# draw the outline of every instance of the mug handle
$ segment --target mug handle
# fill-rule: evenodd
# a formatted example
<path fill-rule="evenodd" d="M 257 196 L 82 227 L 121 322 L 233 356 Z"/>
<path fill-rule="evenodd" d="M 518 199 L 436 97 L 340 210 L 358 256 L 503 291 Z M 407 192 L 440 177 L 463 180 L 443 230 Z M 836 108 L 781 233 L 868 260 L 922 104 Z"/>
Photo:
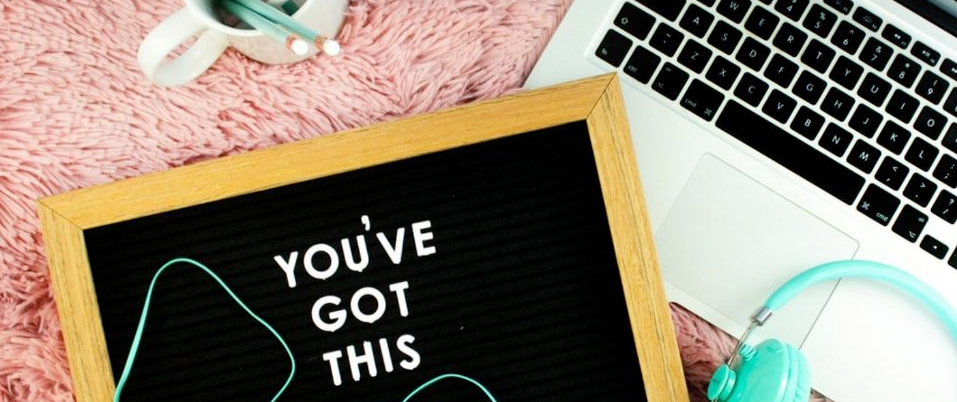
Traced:
<path fill-rule="evenodd" d="M 222 54 L 229 45 L 227 36 L 220 32 L 208 29 L 207 25 L 193 16 L 188 8 L 182 8 L 156 26 L 144 39 L 139 48 L 137 58 L 141 68 L 149 79 L 161 86 L 170 86 L 181 85 L 194 79 L 211 66 Z M 198 36 L 192 46 L 173 60 L 164 63 L 164 59 L 186 40 Z"/>

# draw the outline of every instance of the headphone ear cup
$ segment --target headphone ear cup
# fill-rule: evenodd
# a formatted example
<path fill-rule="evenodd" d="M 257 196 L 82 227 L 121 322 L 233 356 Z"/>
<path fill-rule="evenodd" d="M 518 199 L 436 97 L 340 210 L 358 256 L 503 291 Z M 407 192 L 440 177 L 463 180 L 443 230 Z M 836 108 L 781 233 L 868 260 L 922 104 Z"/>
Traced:
<path fill-rule="evenodd" d="M 783 391 L 779 400 L 781 402 L 796 402 L 796 391 L 799 380 L 800 368 L 797 362 L 800 351 L 789 344 L 781 342 L 781 347 L 783 348 L 783 352 L 788 355 L 786 371 L 786 378 L 783 379 L 784 387 Z"/>
<path fill-rule="evenodd" d="M 792 366 L 794 373 L 790 376 L 794 382 L 793 397 L 791 402 L 809 402 L 811 376 L 809 364 L 801 351 L 793 346 L 788 345 L 792 350 L 794 354 L 792 360 Z"/>
<path fill-rule="evenodd" d="M 712 378 L 708 391 L 709 399 L 725 402 L 807 402 L 809 391 L 809 368 L 805 358 L 797 348 L 775 339 L 768 339 L 754 348 L 744 345 L 741 349 L 741 361 L 733 369 L 723 364 Z"/>

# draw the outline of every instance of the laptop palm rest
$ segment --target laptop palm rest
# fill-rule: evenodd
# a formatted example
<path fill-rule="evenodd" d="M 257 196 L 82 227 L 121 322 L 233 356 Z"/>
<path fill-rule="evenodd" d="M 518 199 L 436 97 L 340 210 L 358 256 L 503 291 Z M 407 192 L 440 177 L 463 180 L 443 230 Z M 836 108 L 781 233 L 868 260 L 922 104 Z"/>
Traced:
<path fill-rule="evenodd" d="M 794 275 L 817 264 L 833 260 L 852 258 L 858 247 L 858 242 L 710 154 L 705 154 L 698 163 L 656 235 L 659 257 L 670 299 L 680 304 L 734 336 L 739 336 L 748 324 L 748 318 L 778 286 Z M 794 345 L 802 344 L 836 284 L 826 284 L 808 289 L 779 311 L 757 335 L 782 339 Z"/>

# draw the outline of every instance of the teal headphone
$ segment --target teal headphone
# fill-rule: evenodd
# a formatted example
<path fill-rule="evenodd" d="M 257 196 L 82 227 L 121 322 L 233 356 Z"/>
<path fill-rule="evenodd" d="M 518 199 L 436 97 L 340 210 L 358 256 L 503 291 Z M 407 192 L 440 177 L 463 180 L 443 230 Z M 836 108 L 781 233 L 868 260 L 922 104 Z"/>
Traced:
<path fill-rule="evenodd" d="M 957 315 L 941 295 L 919 280 L 899 269 L 877 262 L 853 260 L 828 263 L 815 267 L 796 276 L 777 289 L 751 317 L 751 323 L 736 345 L 735 352 L 726 364 L 719 366 L 710 381 L 707 393 L 709 401 L 732 402 L 803 402 L 809 400 L 810 388 L 810 369 L 805 357 L 797 348 L 776 339 L 769 339 L 753 347 L 746 343 L 747 339 L 756 328 L 763 325 L 774 312 L 807 287 L 820 282 L 853 277 L 879 280 L 895 286 L 919 299 L 943 320 L 953 335 L 957 339 Z"/>

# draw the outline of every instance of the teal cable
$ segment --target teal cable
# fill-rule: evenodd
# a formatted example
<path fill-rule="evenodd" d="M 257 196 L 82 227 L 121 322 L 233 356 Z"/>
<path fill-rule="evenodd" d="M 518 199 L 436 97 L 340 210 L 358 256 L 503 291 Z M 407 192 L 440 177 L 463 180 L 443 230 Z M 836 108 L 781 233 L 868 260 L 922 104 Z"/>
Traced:
<path fill-rule="evenodd" d="M 479 388 L 488 397 L 491 402 L 498 402 L 491 394 L 487 388 L 477 381 L 468 377 L 456 374 L 443 374 L 432 379 L 421 385 L 413 391 L 405 398 L 404 397 L 403 402 L 407 402 L 419 392 L 444 379 L 451 378 L 460 379 L 469 382 Z"/>
<path fill-rule="evenodd" d="M 150 284 L 134 337 L 124 368 L 117 385 L 113 400 L 115 402 L 119 402 L 121 393 L 130 374 L 132 366 L 139 349 L 153 292 L 158 278 L 168 267 L 178 263 L 187 263 L 201 269 L 216 281 L 233 299 L 247 313 L 272 333 L 284 348 L 290 359 L 291 367 L 289 376 L 283 386 L 270 401 L 275 402 L 285 391 L 291 382 L 296 370 L 296 365 L 294 357 L 288 345 L 275 329 L 252 311 L 213 271 L 201 263 L 188 258 L 176 258 L 163 265 L 154 275 Z"/>
<path fill-rule="evenodd" d="M 218 283 L 237 304 L 241 307 L 252 317 L 271 332 L 284 348 L 290 359 L 291 366 L 289 376 L 284 384 L 270 401 L 275 402 L 286 390 L 294 377 L 296 369 L 295 359 L 288 345 L 275 329 L 257 315 L 225 284 L 223 280 L 210 269 L 200 262 L 187 258 L 175 258 L 163 265 L 154 275 L 150 284 L 131 347 L 115 391 L 113 401 L 118 402 L 132 369 L 132 366 L 139 349 L 146 320 L 156 282 L 160 275 L 169 267 L 178 263 L 187 263 L 201 269 Z M 413 396 L 442 380 L 452 378 L 466 381 L 476 386 L 488 397 L 491 402 L 497 402 L 488 389 L 476 380 L 459 374 L 442 374 L 421 385 L 410 393 L 402 402 L 408 402 Z"/>

